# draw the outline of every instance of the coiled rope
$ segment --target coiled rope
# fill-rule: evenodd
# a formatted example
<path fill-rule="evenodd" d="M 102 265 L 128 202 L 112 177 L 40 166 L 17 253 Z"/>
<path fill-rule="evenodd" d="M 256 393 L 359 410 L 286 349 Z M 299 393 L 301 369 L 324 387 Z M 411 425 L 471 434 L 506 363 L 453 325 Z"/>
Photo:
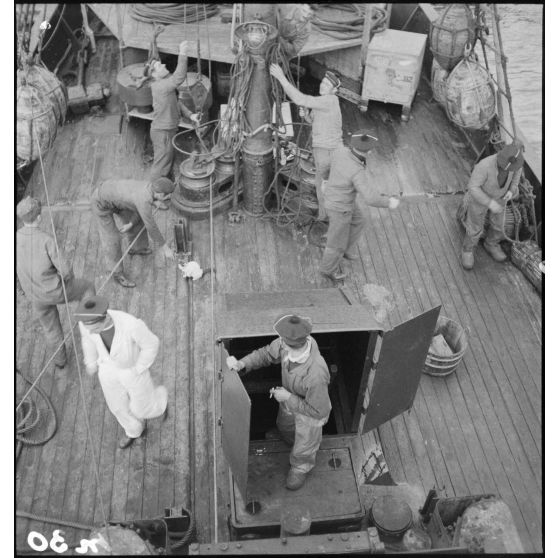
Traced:
<path fill-rule="evenodd" d="M 203 19 L 209 18 L 219 13 L 218 4 L 199 4 L 190 5 L 178 3 L 139 3 L 130 5 L 130 15 L 135 19 L 147 23 L 159 23 L 165 25 L 185 23 L 194 23 Z"/>
<path fill-rule="evenodd" d="M 322 6 L 316 11 L 312 20 L 312 25 L 322 33 L 339 40 L 360 39 L 364 31 L 364 21 L 365 13 L 362 7 L 357 4 L 327 4 Z M 375 13 L 372 17 L 373 21 L 371 28 L 371 32 L 378 32 L 386 28 L 387 20 L 387 10 L 374 5 L 373 9 Z M 326 16 L 324 11 L 333 9 L 353 13 L 354 17 L 350 19 L 345 19 L 339 20 L 330 15 L 331 19 Z"/>
<path fill-rule="evenodd" d="M 31 400 L 26 400 L 24 405 L 21 405 L 16 413 L 16 438 L 17 442 L 16 451 L 16 460 L 19 457 L 23 444 L 38 446 L 49 441 L 54 435 L 57 429 L 57 419 L 55 410 L 48 396 L 44 390 L 36 386 L 37 393 L 45 402 L 49 416 L 52 416 L 46 434 L 37 439 L 29 438 L 29 433 L 37 426 L 41 417 L 41 413 L 35 401 Z M 16 367 L 16 373 L 26 382 L 32 386 L 32 381 L 22 374 L 20 370 Z"/>

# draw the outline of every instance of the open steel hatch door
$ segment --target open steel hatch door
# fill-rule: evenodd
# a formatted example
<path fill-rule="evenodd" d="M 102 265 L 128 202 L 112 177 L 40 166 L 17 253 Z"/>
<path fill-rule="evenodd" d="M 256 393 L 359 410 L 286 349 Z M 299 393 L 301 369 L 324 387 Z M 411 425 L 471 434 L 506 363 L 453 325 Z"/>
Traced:
<path fill-rule="evenodd" d="M 374 376 L 365 418 L 362 427 L 361 433 L 365 433 L 379 426 L 411 408 L 415 397 L 428 351 L 434 332 L 441 306 L 438 306 L 384 333 L 377 364 L 375 368 Z"/>
<path fill-rule="evenodd" d="M 221 371 L 223 376 L 221 397 L 222 417 L 222 444 L 224 455 L 231 469 L 235 481 L 241 494 L 245 498 L 247 485 L 250 426 L 251 401 L 238 374 L 234 371 L 230 370 L 226 364 L 226 359 L 229 355 L 221 343 Z"/>

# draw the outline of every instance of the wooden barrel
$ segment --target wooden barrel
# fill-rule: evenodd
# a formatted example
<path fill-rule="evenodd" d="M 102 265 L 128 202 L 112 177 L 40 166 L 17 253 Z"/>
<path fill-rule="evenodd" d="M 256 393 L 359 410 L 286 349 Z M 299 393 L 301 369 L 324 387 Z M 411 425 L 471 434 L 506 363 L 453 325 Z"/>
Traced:
<path fill-rule="evenodd" d="M 209 110 L 213 102 L 211 81 L 205 75 L 199 75 L 195 72 L 188 72 L 185 81 L 178 87 L 179 99 L 192 113 L 202 112 L 202 122 L 208 121 Z"/>
<path fill-rule="evenodd" d="M 446 110 L 449 118 L 459 126 L 472 129 L 485 129 L 496 113 L 496 101 L 494 88 L 488 73 L 483 67 L 471 58 L 465 58 L 458 64 L 447 78 L 446 99 Z"/>
<path fill-rule="evenodd" d="M 442 10 L 439 17 L 435 21 L 431 23 L 429 36 L 430 42 L 430 49 L 439 64 L 446 70 L 451 71 L 463 56 L 465 49 L 468 43 L 473 49 L 475 41 L 475 21 L 472 13 L 467 4 L 450 4 Z"/>
<path fill-rule="evenodd" d="M 456 322 L 444 316 L 439 315 L 433 337 L 441 334 L 453 352 L 452 356 L 443 356 L 435 353 L 429 349 L 423 369 L 423 372 L 432 376 L 446 376 L 454 372 L 461 361 L 468 346 L 467 330 L 466 330 Z"/>
<path fill-rule="evenodd" d="M 18 70 L 18 82 L 25 82 L 29 85 L 34 87 L 40 91 L 51 102 L 56 116 L 57 122 L 61 125 L 64 123 L 67 111 L 68 100 L 66 87 L 54 74 L 41 65 L 33 64 L 28 67 L 27 71 L 23 70 Z"/>
<path fill-rule="evenodd" d="M 431 86 L 434 99 L 445 107 L 446 106 L 447 86 L 447 79 L 450 73 L 446 70 L 433 58 L 432 62 L 431 77 Z"/>
<path fill-rule="evenodd" d="M 51 101 L 42 93 L 34 87 L 26 84 L 20 84 L 17 89 L 16 97 L 17 101 L 16 150 L 18 158 L 29 163 L 39 158 L 38 141 L 43 159 L 52 145 L 57 134 L 57 118 Z"/>

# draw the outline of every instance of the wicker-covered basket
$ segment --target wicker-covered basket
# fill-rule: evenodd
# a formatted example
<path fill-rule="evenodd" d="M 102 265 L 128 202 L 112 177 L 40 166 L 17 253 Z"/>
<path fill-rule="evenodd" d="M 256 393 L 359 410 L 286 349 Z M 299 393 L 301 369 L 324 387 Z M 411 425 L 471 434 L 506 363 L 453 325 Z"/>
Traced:
<path fill-rule="evenodd" d="M 513 243 L 511 253 L 511 260 L 524 274 L 535 287 L 540 294 L 542 291 L 542 272 L 539 264 L 542 262 L 542 251 L 536 242 L 532 240 Z"/>

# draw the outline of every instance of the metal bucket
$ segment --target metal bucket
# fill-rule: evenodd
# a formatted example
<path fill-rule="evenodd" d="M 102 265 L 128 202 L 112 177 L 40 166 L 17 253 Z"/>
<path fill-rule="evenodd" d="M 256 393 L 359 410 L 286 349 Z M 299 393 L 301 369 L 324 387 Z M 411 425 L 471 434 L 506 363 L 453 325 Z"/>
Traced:
<path fill-rule="evenodd" d="M 218 97 L 228 97 L 230 92 L 231 84 L 231 66 L 227 64 L 219 64 L 216 71 L 216 93 Z"/>
<path fill-rule="evenodd" d="M 468 345 L 468 329 L 465 329 L 452 319 L 439 315 L 433 337 L 441 333 L 454 353 L 452 356 L 443 356 L 435 354 L 429 349 L 423 369 L 424 373 L 434 376 L 446 376 L 454 372 L 461 361 Z"/>
<path fill-rule="evenodd" d="M 125 67 L 120 70 L 117 75 L 117 81 L 118 91 L 120 99 L 131 107 L 149 107 L 152 105 L 151 78 L 145 82 L 136 90 L 137 83 L 142 79 L 145 66 L 145 63 L 136 63 Z"/>
<path fill-rule="evenodd" d="M 212 90 L 211 82 L 207 76 L 188 71 L 186 78 L 178 88 L 179 99 L 187 109 L 194 113 L 202 112 L 202 122 L 207 122 L 210 108 L 213 103 Z"/>
<path fill-rule="evenodd" d="M 369 511 L 369 520 L 378 530 L 380 534 L 393 539 L 401 538 L 412 525 L 413 517 L 411 508 L 406 502 L 400 499 L 389 496 L 385 496 L 375 499 Z"/>
<path fill-rule="evenodd" d="M 255 153 L 245 150 L 242 151 L 243 161 L 243 168 L 242 175 L 244 208 L 249 214 L 256 215 L 262 215 L 264 211 L 264 196 L 272 179 L 273 169 L 272 163 L 273 159 L 273 147 L 268 150 L 260 153 Z"/>

